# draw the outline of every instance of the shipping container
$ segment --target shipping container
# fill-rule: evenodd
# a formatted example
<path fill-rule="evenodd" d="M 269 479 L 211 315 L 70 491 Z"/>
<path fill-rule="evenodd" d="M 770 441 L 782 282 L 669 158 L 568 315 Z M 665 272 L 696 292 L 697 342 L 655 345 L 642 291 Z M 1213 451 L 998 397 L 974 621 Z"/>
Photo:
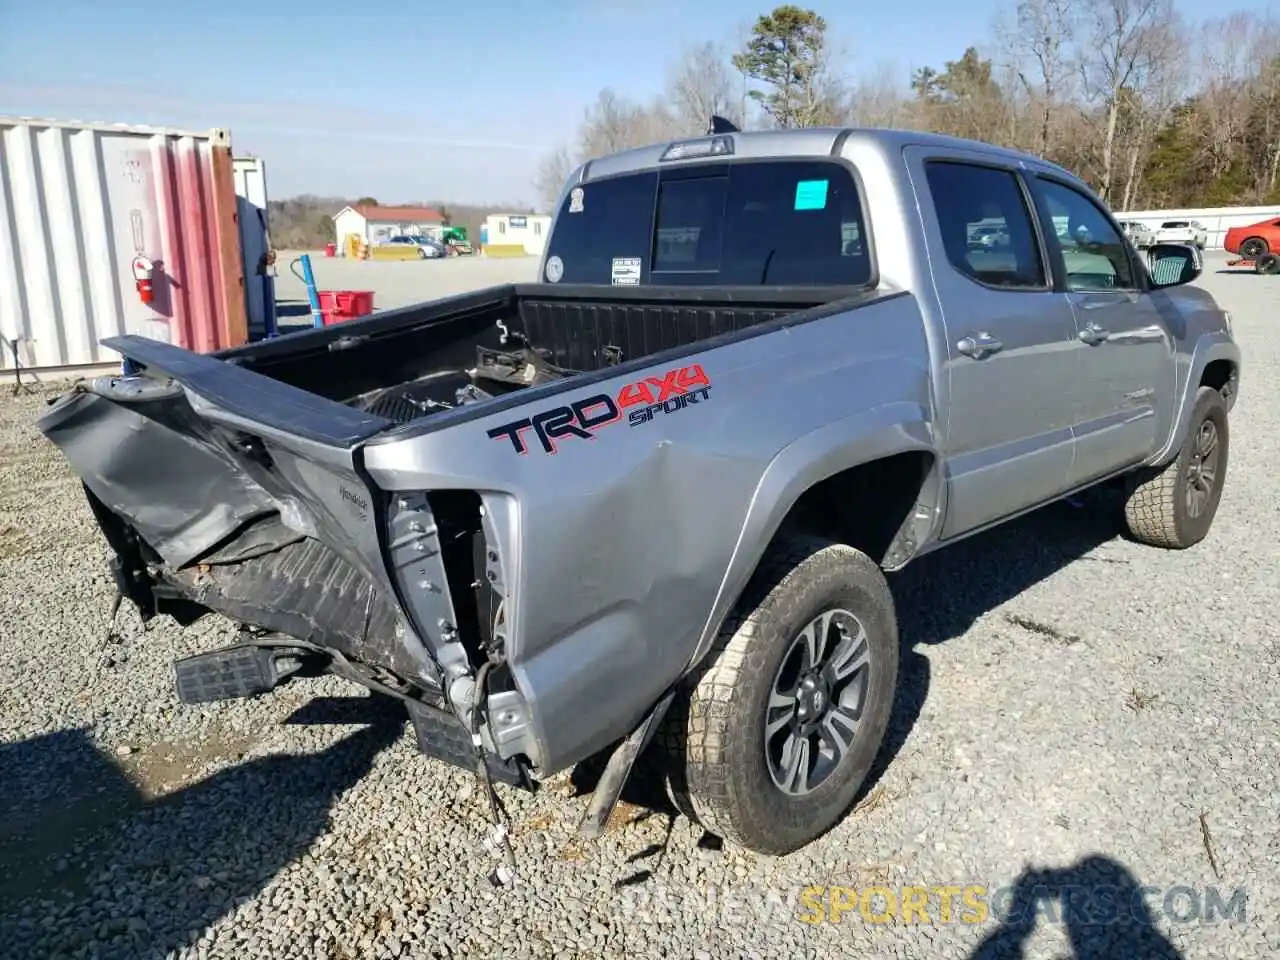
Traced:
<path fill-rule="evenodd" d="M 249 335 L 229 132 L 219 129 L 196 132 L 153 127 L 0 116 L 0 328 L 3 371 L 11 374 L 15 359 L 24 370 L 71 373 L 118 362 L 118 356 L 99 345 L 102 338 L 123 333 L 140 334 L 203 352 L 244 343 Z M 152 266 L 150 291 L 139 281 L 148 260 Z"/>
<path fill-rule="evenodd" d="M 264 160 L 252 157 L 237 157 L 232 160 L 237 202 L 237 215 L 241 247 L 249 337 L 259 340 L 275 329 L 275 305 L 274 280 L 268 256 L 271 250 L 268 198 Z"/>

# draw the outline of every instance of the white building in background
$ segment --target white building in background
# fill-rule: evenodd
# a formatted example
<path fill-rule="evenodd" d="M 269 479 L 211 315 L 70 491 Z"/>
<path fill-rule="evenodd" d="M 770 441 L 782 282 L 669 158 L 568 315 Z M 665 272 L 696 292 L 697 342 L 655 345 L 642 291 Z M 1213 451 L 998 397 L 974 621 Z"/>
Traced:
<path fill-rule="evenodd" d="M 345 207 L 334 216 L 336 241 L 340 251 L 344 250 L 349 236 L 354 235 L 370 245 L 385 242 L 394 236 L 421 235 L 439 239 L 444 225 L 444 216 L 440 211 L 424 207 L 356 205 Z"/>
<path fill-rule="evenodd" d="M 522 245 L 528 255 L 542 255 L 551 226 L 552 218 L 546 215 L 524 214 L 495 214 L 487 217 L 482 227 L 481 240 L 482 245 Z"/>

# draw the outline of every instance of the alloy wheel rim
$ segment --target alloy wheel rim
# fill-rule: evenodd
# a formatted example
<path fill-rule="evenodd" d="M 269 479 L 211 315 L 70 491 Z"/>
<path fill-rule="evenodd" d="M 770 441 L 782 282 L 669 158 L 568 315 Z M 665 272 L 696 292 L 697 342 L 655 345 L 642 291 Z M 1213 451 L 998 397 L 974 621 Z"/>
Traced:
<path fill-rule="evenodd" d="M 860 728 L 869 690 L 871 668 L 868 633 L 860 619 L 848 610 L 837 608 L 818 614 L 798 633 L 787 650 L 771 685 L 764 726 L 766 764 L 775 786 L 790 796 L 803 796 L 825 783 L 850 753 Z"/>
<path fill-rule="evenodd" d="M 1199 518 L 1207 509 L 1215 488 L 1220 460 L 1221 447 L 1217 426 L 1212 420 L 1206 419 L 1201 424 L 1194 438 L 1186 481 L 1186 504 L 1190 518 Z"/>

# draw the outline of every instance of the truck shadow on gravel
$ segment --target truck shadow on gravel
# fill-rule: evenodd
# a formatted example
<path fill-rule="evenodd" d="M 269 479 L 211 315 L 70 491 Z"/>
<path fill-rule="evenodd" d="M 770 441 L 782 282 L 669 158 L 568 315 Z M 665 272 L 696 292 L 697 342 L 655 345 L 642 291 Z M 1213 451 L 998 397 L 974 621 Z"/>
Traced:
<path fill-rule="evenodd" d="M 303 855 L 329 826 L 329 812 L 336 800 L 366 774 L 379 753 L 400 738 L 407 718 L 401 704 L 383 696 L 343 700 L 330 715 L 310 703 L 289 723 L 364 724 L 362 728 L 314 754 L 266 756 L 241 763 L 149 802 L 114 761 L 100 752 L 83 730 L 66 731 L 0 747 L 0 782 L 4 783 L 0 836 L 0 940 L 5 958 L 75 955 L 158 957 L 192 946 L 208 926 L 258 894 L 276 874 Z"/>
<path fill-rule="evenodd" d="M 963 636 L 981 617 L 1122 534 L 1122 501 L 1117 490 L 1104 486 L 1089 490 L 1071 502 L 1060 501 L 922 558 L 888 578 L 897 609 L 901 647 L 898 688 L 888 731 L 871 771 L 850 812 L 873 805 L 871 794 L 908 740 L 927 699 L 931 677 L 929 661 L 916 648 L 941 644 Z M 620 804 L 633 809 L 611 819 L 610 828 L 621 822 L 638 822 L 657 815 L 668 819 L 668 828 L 680 814 L 667 797 L 653 746 L 636 763 L 635 772 L 624 787 Z M 583 797 L 593 792 L 610 754 L 607 749 L 575 766 L 570 777 L 575 796 Z M 1046 624 L 1010 617 L 1013 625 L 1045 637 L 1046 642 L 1069 643 L 1077 639 L 1073 624 Z M 628 862 L 653 858 L 648 868 L 615 880 L 620 887 L 643 883 L 652 877 L 665 855 L 665 841 L 636 853 Z M 700 843 L 715 847 L 719 842 L 708 834 Z M 1101 562 L 1124 562 L 1106 558 L 1091 558 Z"/>
<path fill-rule="evenodd" d="M 941 644 L 962 636 L 984 615 L 1011 600 L 1107 543 L 1122 537 L 1122 501 L 1116 489 L 1102 488 L 1086 492 L 1072 503 L 1060 501 L 967 540 L 961 541 L 911 563 L 906 569 L 890 577 L 904 647 Z M 1050 637 L 1056 632 L 1065 636 L 1074 633 L 1073 624 L 1059 624 L 1035 631 Z M 1097 562 L 1124 563 L 1110 558 L 1093 558 Z"/>

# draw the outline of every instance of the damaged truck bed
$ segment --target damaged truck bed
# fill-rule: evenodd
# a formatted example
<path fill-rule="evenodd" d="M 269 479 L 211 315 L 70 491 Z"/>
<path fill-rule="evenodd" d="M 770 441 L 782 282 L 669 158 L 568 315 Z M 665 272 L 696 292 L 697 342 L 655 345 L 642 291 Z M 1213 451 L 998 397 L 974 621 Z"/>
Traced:
<path fill-rule="evenodd" d="M 293 675 L 327 670 L 407 700 L 425 752 L 457 765 L 473 765 L 475 752 L 463 723 L 476 705 L 475 672 L 488 661 L 489 772 L 507 783 L 531 785 L 530 766 L 553 771 L 631 730 L 643 709 L 601 725 L 584 705 L 548 698 L 542 719 L 519 692 L 513 669 L 568 676 L 574 667 L 555 653 L 544 666 L 507 650 L 509 595 L 520 555 L 515 537 L 545 524 L 517 514 L 512 466 L 591 439 L 624 416 L 633 427 L 710 401 L 711 382 L 703 367 L 676 355 L 834 301 L 875 300 L 869 291 L 815 288 L 728 293 L 709 290 L 528 285 L 504 286 L 206 356 L 135 336 L 103 340 L 124 356 L 131 375 L 82 382 L 42 420 L 41 427 L 83 478 L 90 503 L 116 555 L 112 565 L 120 590 L 147 617 L 166 612 L 185 622 L 212 610 L 246 625 L 244 644 L 176 663 L 178 694 L 189 703 L 264 693 Z M 458 430 L 484 439 L 467 458 L 415 456 L 409 468 L 422 479 L 401 486 L 370 474 L 369 453 Z M 600 514 L 602 542 L 568 538 L 553 551 L 596 551 L 636 521 L 609 515 L 608 500 L 563 478 L 547 509 Z M 695 482 L 651 462 L 627 497 L 642 500 L 668 483 Z M 540 744 L 532 720 L 577 731 Z M 665 353 L 673 358 L 656 378 L 640 367 Z M 548 523 L 546 536 L 567 535 L 565 523 Z M 546 585 L 566 590 L 551 568 Z M 542 614 L 531 596 L 526 617 Z M 555 396 L 572 384 L 573 399 Z"/>

